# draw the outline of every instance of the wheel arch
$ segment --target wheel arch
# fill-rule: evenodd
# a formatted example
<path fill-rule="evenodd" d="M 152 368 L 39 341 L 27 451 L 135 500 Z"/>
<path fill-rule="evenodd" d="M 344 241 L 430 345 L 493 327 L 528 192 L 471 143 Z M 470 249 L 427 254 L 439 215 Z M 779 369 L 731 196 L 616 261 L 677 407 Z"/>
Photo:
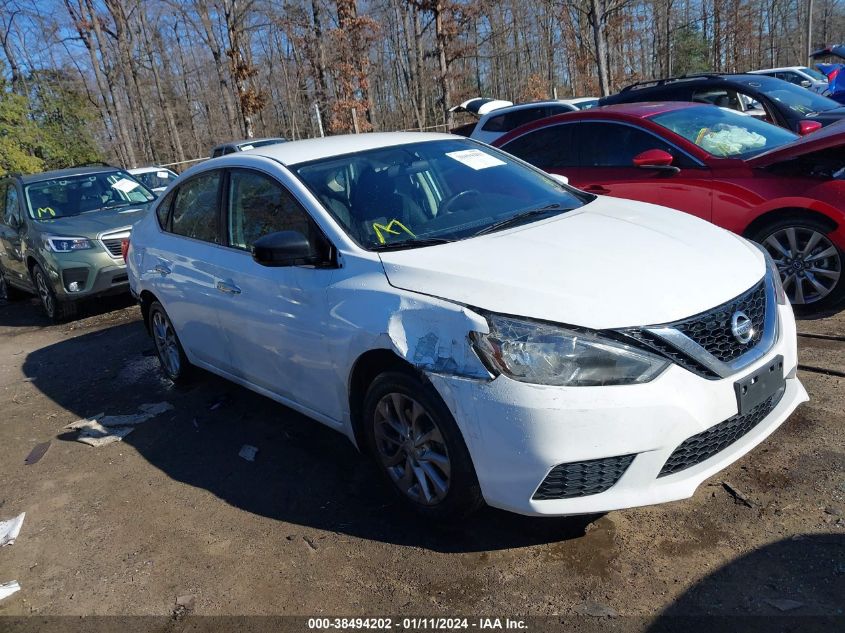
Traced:
<path fill-rule="evenodd" d="M 840 224 L 829 215 L 821 211 L 802 207 L 788 206 L 790 207 L 782 207 L 766 211 L 756 217 L 753 221 L 748 224 L 742 232 L 743 236 L 749 238 L 753 236 L 766 225 L 789 218 L 808 219 L 812 218 L 818 221 L 828 228 L 828 232 L 833 232 L 840 228 Z"/>
<path fill-rule="evenodd" d="M 139 300 L 143 323 L 148 333 L 150 332 L 149 319 L 148 320 L 150 308 L 153 302 L 158 301 L 158 299 L 151 291 L 144 289 L 139 296 Z"/>
<path fill-rule="evenodd" d="M 351 428 L 354 441 L 360 451 L 365 445 L 362 415 L 365 396 L 369 387 L 378 375 L 386 371 L 402 371 L 416 376 L 427 382 L 427 377 L 425 373 L 390 349 L 382 348 L 368 350 L 359 356 L 355 361 L 350 372 L 348 383 L 348 400 Z"/>

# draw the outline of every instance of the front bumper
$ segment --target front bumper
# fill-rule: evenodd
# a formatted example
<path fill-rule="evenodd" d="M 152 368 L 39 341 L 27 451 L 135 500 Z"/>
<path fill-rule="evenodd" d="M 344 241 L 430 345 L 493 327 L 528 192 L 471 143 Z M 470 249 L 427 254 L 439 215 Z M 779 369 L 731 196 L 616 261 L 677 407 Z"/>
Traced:
<path fill-rule="evenodd" d="M 466 441 L 485 500 L 493 506 L 528 515 L 560 515 L 593 513 L 689 498 L 704 480 L 732 463 L 759 444 L 789 417 L 798 405 L 809 398 L 795 374 L 797 366 L 796 330 L 791 308 L 779 305 L 780 337 L 766 355 L 732 377 L 709 381 L 673 364 L 654 381 L 640 385 L 599 387 L 553 387 L 520 383 L 501 376 L 489 382 L 431 373 L 430 379 L 454 415 Z M 734 383 L 779 356 L 783 356 L 784 372 L 787 378 L 784 394 L 772 411 L 747 433 L 710 458 L 675 474 L 657 477 L 669 457 L 682 442 L 738 414 Z M 540 500 L 531 498 L 553 467 L 560 464 L 631 455 L 636 455 L 619 480 L 606 491 L 576 498 Z"/>
<path fill-rule="evenodd" d="M 100 252 L 93 250 L 78 253 L 52 254 L 47 262 L 47 271 L 56 294 L 61 300 L 79 300 L 89 297 L 123 293 L 129 291 L 129 282 L 125 263 L 113 257 L 105 251 Z M 69 286 L 72 281 L 78 282 L 78 290 L 70 291 Z"/>

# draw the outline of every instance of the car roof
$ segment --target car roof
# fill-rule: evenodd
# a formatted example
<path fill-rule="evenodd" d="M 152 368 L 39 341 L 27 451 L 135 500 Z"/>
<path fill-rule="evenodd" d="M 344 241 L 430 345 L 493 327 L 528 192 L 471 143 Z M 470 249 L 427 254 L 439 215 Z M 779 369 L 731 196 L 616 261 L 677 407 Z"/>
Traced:
<path fill-rule="evenodd" d="M 660 101 L 650 102 L 647 101 L 643 102 L 638 102 L 615 104 L 600 107 L 587 110 L 579 111 L 579 113 L 588 113 L 591 118 L 599 116 L 603 113 L 611 113 L 625 115 L 640 118 L 646 118 L 667 112 L 686 109 L 707 104 L 693 102 L 671 101 Z"/>
<path fill-rule="evenodd" d="M 635 93 L 640 91 L 647 92 L 652 91 L 659 92 L 666 88 L 671 88 L 679 85 L 700 84 L 709 84 L 715 86 L 725 83 L 737 83 L 746 85 L 757 84 L 760 85 L 750 87 L 777 86 L 782 80 L 765 75 L 748 73 L 725 73 L 718 74 L 691 75 L 644 81 L 628 85 L 620 91 L 618 95 Z M 611 95 L 610 99 L 617 95 Z"/>
<path fill-rule="evenodd" d="M 140 174 L 156 172 L 161 171 L 173 171 L 168 168 L 160 166 L 148 166 L 144 167 L 133 168 L 126 171 L 131 174 Z"/>
<path fill-rule="evenodd" d="M 238 147 L 245 144 L 256 143 L 268 141 L 288 142 L 285 138 L 279 137 L 261 137 L 263 138 L 258 138 L 234 140 L 218 144 L 212 149 L 216 149 L 226 147 Z"/>
<path fill-rule="evenodd" d="M 23 184 L 27 184 L 65 177 L 70 177 L 89 174 L 114 172 L 122 169 L 114 166 L 89 166 L 87 167 L 77 167 L 18 176 Z"/>
<path fill-rule="evenodd" d="M 370 150 L 426 141 L 466 139 L 455 135 L 440 133 L 402 132 L 389 132 L 385 133 L 373 133 L 341 135 L 294 141 L 260 147 L 239 153 L 241 155 L 258 155 L 275 160 L 285 165 L 293 165 L 330 157 Z M 211 160 L 232 159 L 233 154 Z"/>

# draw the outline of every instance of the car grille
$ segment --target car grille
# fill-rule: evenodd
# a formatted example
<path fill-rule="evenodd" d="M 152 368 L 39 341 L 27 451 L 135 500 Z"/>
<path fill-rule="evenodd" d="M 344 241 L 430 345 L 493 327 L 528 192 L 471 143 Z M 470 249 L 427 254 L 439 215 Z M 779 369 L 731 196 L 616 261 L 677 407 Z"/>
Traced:
<path fill-rule="evenodd" d="M 534 500 L 548 500 L 573 498 L 596 494 L 606 491 L 620 479 L 632 462 L 636 455 L 624 455 L 614 457 L 578 462 L 559 464 L 550 471 L 533 496 Z"/>
<path fill-rule="evenodd" d="M 103 239 L 102 242 L 105 247 L 110 253 L 114 257 L 122 257 L 122 243 L 124 238 L 119 239 L 115 238 L 110 238 L 108 239 Z"/>
<path fill-rule="evenodd" d="M 785 392 L 781 390 L 764 401 L 745 414 L 733 416 L 727 420 L 685 440 L 671 455 L 659 473 L 658 478 L 676 473 L 696 465 L 714 456 L 744 436 L 760 423 L 775 407 Z"/>
<path fill-rule="evenodd" d="M 663 341 L 657 336 L 645 330 L 635 330 L 626 333 L 627 335 L 652 349 L 676 364 L 693 373 L 709 379 L 715 379 L 720 378 L 718 374 L 693 358 Z"/>
<path fill-rule="evenodd" d="M 110 233 L 104 234 L 100 236 L 100 241 L 103 246 L 110 254 L 113 258 L 122 259 L 122 243 L 130 237 L 130 228 L 128 227 Z"/>
<path fill-rule="evenodd" d="M 738 297 L 716 308 L 695 317 L 681 321 L 671 325 L 697 343 L 717 359 L 726 363 L 731 362 L 758 344 L 763 333 L 766 309 L 766 300 L 765 283 L 761 281 L 751 289 Z M 754 330 L 751 340 L 746 343 L 739 343 L 731 330 L 731 318 L 738 311 L 744 312 L 752 322 Z"/>

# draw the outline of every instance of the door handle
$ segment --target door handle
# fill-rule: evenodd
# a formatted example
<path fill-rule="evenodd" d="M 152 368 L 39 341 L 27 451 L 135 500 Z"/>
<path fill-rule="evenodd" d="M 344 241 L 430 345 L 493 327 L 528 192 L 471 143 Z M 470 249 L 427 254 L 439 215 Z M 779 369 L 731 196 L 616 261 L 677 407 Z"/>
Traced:
<path fill-rule="evenodd" d="M 223 293 L 233 295 L 237 295 L 241 293 L 241 289 L 232 283 L 224 282 L 219 280 L 216 285 L 217 290 Z"/>
<path fill-rule="evenodd" d="M 592 193 L 605 195 L 610 193 L 610 190 L 602 186 L 603 185 L 594 184 L 592 185 L 588 185 L 583 189 L 586 191 Z"/>
<path fill-rule="evenodd" d="M 163 263 L 159 263 L 153 268 L 153 272 L 157 273 L 163 276 L 166 276 L 172 273 L 171 269 L 167 265 Z"/>

